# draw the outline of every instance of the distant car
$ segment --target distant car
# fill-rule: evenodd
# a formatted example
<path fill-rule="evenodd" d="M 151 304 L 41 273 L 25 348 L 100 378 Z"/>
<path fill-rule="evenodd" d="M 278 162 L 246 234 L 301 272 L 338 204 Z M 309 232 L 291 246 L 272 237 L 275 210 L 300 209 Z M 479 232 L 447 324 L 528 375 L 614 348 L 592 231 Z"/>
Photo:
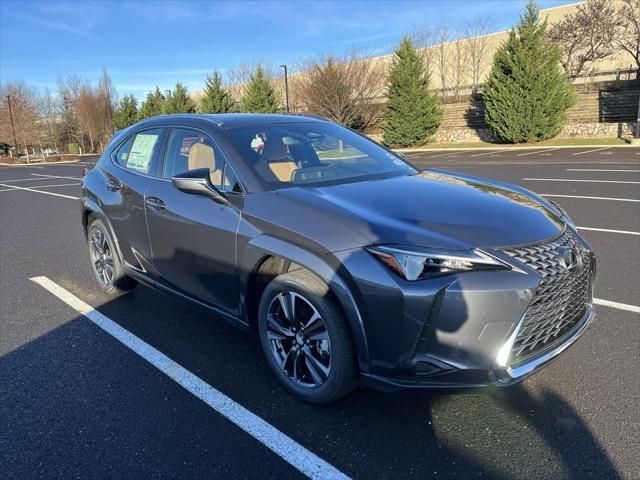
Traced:
<path fill-rule="evenodd" d="M 592 296 L 595 268 L 595 254 L 560 207 L 518 186 L 440 170 L 421 171 L 399 155 L 347 128 L 315 118 L 283 115 L 226 114 L 222 115 L 172 115 L 147 119 L 120 133 L 82 182 L 82 217 L 96 280 L 107 293 L 121 293 L 141 282 L 190 302 L 242 328 L 257 331 L 270 369 L 288 390 L 308 402 L 325 403 L 341 397 L 360 384 L 384 390 L 423 387 L 507 386 L 517 383 L 559 355 L 583 333 L 593 319 Z"/>

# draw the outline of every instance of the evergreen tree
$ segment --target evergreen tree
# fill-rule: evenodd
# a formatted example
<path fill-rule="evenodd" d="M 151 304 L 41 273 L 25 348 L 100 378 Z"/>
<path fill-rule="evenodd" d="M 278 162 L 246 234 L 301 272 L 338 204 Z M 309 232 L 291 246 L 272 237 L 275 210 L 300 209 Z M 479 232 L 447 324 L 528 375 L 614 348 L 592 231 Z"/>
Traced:
<path fill-rule="evenodd" d="M 429 92 L 430 75 L 424 64 L 422 57 L 415 49 L 409 37 L 405 37 L 395 51 L 393 60 L 389 72 L 387 96 L 388 101 L 383 120 L 383 143 L 392 148 L 424 145 L 437 129 L 441 121 L 443 112 L 439 100 L 435 94 Z"/>
<path fill-rule="evenodd" d="M 258 66 L 255 71 L 250 76 L 241 100 L 241 108 L 243 112 L 264 113 L 276 113 L 281 111 L 281 107 L 278 96 L 270 80 L 265 74 L 262 66 Z"/>
<path fill-rule="evenodd" d="M 501 140 L 509 143 L 538 141 L 553 137 L 559 133 L 565 120 L 565 110 L 575 103 L 575 93 L 568 83 L 568 79 L 561 65 L 561 48 L 549 41 L 546 35 L 547 22 L 540 23 L 538 6 L 534 0 L 529 0 L 517 26 L 510 31 L 509 38 L 499 48 L 494 57 L 492 69 L 485 87 L 484 97 L 486 106 L 485 117 L 486 121 Z"/>
<path fill-rule="evenodd" d="M 139 111 L 139 118 L 140 120 L 158 115 L 161 115 L 164 111 L 165 98 L 161 92 L 158 86 L 156 86 L 155 91 L 149 92 L 143 102 Z"/>
<path fill-rule="evenodd" d="M 120 130 L 128 127 L 136 122 L 138 118 L 137 100 L 132 94 L 124 96 L 120 101 L 119 104 L 115 110 L 113 116 L 113 125 L 116 130 Z"/>
<path fill-rule="evenodd" d="M 222 86 L 222 79 L 219 73 L 215 71 L 212 76 L 207 76 L 205 84 L 204 94 L 200 102 L 199 108 L 199 112 L 204 113 L 226 113 L 235 111 L 235 102 L 229 92 Z"/>
<path fill-rule="evenodd" d="M 169 93 L 164 106 L 164 113 L 170 114 L 175 113 L 196 113 L 196 106 L 194 102 L 189 96 L 187 88 L 179 82 L 177 82 L 173 90 Z"/>

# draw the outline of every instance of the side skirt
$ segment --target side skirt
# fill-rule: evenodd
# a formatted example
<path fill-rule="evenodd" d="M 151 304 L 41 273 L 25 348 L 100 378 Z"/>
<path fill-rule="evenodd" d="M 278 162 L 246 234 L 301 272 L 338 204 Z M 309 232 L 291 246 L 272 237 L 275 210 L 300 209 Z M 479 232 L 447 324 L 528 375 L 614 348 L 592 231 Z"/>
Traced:
<path fill-rule="evenodd" d="M 216 307 L 201 301 L 183 292 L 174 289 L 153 279 L 141 272 L 125 266 L 126 274 L 130 276 L 140 283 L 156 290 L 171 297 L 191 306 L 194 306 L 213 316 L 220 318 L 229 324 L 241 330 L 249 332 L 250 328 L 247 322 Z"/>

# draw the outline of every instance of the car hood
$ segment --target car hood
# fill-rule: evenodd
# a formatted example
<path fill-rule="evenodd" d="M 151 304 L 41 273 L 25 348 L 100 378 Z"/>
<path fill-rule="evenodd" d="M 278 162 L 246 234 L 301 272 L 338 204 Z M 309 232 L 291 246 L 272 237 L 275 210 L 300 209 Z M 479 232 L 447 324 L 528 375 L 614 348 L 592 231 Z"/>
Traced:
<path fill-rule="evenodd" d="M 323 245 L 332 251 L 370 244 L 386 243 L 455 249 L 466 249 L 480 247 L 500 247 L 539 242 L 557 235 L 564 230 L 563 214 L 540 197 L 518 186 L 440 170 L 429 170 L 416 175 L 406 176 L 320 187 L 296 187 L 279 190 L 278 195 L 285 204 L 286 215 L 281 217 L 282 226 Z"/>

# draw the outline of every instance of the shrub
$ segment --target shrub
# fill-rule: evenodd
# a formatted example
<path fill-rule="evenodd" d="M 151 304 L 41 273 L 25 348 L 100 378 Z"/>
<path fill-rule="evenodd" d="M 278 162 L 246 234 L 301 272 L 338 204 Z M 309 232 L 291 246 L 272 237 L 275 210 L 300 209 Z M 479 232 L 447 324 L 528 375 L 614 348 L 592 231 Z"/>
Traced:
<path fill-rule="evenodd" d="M 319 115 L 351 128 L 362 131 L 368 130 L 376 125 L 379 119 L 378 110 L 372 100 L 378 97 L 383 89 L 384 73 L 377 63 L 366 59 L 363 53 L 354 49 L 343 56 L 337 57 L 331 54 L 310 59 L 306 63 L 303 74 L 296 78 L 298 87 L 297 92 L 306 112 Z"/>
<path fill-rule="evenodd" d="M 443 111 L 436 94 L 429 92 L 430 75 L 425 66 L 421 55 L 417 52 L 409 38 L 405 37 L 394 52 L 394 58 L 389 71 L 388 102 L 384 115 L 383 130 L 383 143 L 392 148 L 423 145 L 436 131 L 441 122 Z"/>
<path fill-rule="evenodd" d="M 565 110 L 575 103 L 575 94 L 570 85 L 561 65 L 562 52 L 560 47 L 550 42 L 546 35 L 547 22 L 539 23 L 538 7 L 534 0 L 529 0 L 525 11 L 516 27 L 512 29 L 507 40 L 500 46 L 494 57 L 492 69 L 485 87 L 485 119 L 500 140 L 508 143 L 540 141 L 553 137 L 559 133 L 566 118 Z"/>
<path fill-rule="evenodd" d="M 131 94 L 123 97 L 114 111 L 113 118 L 113 125 L 116 130 L 120 130 L 128 127 L 137 121 L 138 116 L 137 99 Z"/>
<path fill-rule="evenodd" d="M 202 98 L 200 101 L 199 112 L 204 113 L 209 113 L 213 114 L 220 113 L 226 113 L 235 111 L 235 102 L 231 95 L 223 86 L 220 74 L 216 71 L 212 76 L 207 76 L 205 83 L 205 87 Z"/>
<path fill-rule="evenodd" d="M 270 79 L 265 73 L 263 67 L 259 65 L 250 76 L 241 100 L 241 108 L 243 112 L 262 113 L 276 113 L 282 110 L 278 96 Z"/>
<path fill-rule="evenodd" d="M 147 93 L 147 95 L 140 108 L 139 113 L 139 120 L 140 120 L 158 115 L 160 115 L 164 112 L 165 98 L 161 92 L 158 86 L 156 86 L 155 90 Z"/>
<path fill-rule="evenodd" d="M 196 105 L 189 95 L 187 88 L 181 82 L 177 82 L 173 90 L 169 92 L 169 94 L 166 98 L 164 105 L 164 113 L 170 114 L 181 113 L 196 113 Z"/>

